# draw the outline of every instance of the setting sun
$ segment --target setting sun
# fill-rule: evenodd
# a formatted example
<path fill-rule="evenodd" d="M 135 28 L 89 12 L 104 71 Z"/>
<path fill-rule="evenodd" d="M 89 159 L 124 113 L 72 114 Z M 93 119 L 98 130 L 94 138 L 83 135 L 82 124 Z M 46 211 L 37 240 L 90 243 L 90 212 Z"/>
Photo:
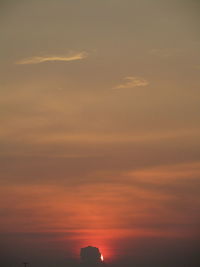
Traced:
<path fill-rule="evenodd" d="M 151 267 L 166 267 L 198 266 L 200 239 L 199 231 L 200 215 L 200 123 L 200 89 L 200 0 L 79 0 L 43 0 L 0 0 L 0 47 L 3 52 L 0 56 L 0 239 L 0 267 L 55 267 L 130 267 L 134 266 Z"/>

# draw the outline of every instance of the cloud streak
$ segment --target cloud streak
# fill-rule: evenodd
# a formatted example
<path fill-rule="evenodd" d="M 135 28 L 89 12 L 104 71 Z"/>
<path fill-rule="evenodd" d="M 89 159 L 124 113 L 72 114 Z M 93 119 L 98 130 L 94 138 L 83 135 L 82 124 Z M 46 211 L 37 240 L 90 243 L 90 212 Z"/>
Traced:
<path fill-rule="evenodd" d="M 124 78 L 124 83 L 118 85 L 113 88 L 114 89 L 124 89 L 138 87 L 143 87 L 149 85 L 149 82 L 146 80 L 142 78 L 131 76 L 129 76 Z"/>
<path fill-rule="evenodd" d="M 88 53 L 83 51 L 84 52 L 72 53 L 71 53 L 65 56 L 39 56 L 27 58 L 21 60 L 15 63 L 18 65 L 36 64 L 38 64 L 46 62 L 64 61 L 67 62 L 80 60 L 84 59 L 88 57 Z"/>

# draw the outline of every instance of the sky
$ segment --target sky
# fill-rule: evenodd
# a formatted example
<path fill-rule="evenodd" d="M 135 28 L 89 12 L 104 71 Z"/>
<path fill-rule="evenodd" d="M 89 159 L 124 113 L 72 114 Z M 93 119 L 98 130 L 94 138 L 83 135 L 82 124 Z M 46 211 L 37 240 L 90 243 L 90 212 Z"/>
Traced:
<path fill-rule="evenodd" d="M 80 248 L 88 245 L 97 246 L 104 256 L 106 262 L 125 265 L 136 264 L 140 266 L 164 267 L 197 266 L 196 260 L 200 238 L 199 226 L 200 220 L 200 104 L 200 21 L 199 16 L 200 4 L 198 0 L 54 0 L 10 0 L 4 1 L 0 0 L 0 108 L 0 261 L 2 266 L 22 266 L 21 262 L 28 261 L 34 266 L 69 266 L 74 261 L 78 261 Z"/>

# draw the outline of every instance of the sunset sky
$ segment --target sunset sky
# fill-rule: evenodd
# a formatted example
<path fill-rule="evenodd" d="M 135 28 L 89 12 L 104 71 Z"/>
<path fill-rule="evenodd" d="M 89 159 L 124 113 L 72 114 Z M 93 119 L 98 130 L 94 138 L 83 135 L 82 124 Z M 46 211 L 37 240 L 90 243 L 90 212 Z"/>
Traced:
<path fill-rule="evenodd" d="M 125 259 L 129 262 L 141 263 L 145 266 L 179 266 L 181 258 L 190 261 L 195 257 L 200 238 L 200 73 L 200 1 L 195 0 L 19 0 L 0 1 L 0 108 L 0 251 L 0 263 L 3 267 L 20 266 L 23 261 L 31 262 L 33 267 L 50 266 L 66 266 L 67 261 L 74 259 L 78 260 L 80 248 L 89 245 L 98 246 L 107 262 L 119 262 Z"/>

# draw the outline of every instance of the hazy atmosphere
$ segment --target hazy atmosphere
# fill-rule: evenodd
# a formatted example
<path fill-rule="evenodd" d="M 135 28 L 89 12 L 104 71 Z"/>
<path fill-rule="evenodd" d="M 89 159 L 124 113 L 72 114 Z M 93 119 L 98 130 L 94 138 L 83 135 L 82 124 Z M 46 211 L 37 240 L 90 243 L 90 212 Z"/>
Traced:
<path fill-rule="evenodd" d="M 99 247 L 108 265 L 158 267 L 198 267 L 197 260 L 200 242 L 200 73 L 200 1 L 195 0 L 13 0 L 0 0 L 0 108 L 0 266 L 5 267 L 20 267 L 24 261 L 30 262 L 30 267 L 67 267 L 78 261 L 80 248 L 89 245 Z"/>

